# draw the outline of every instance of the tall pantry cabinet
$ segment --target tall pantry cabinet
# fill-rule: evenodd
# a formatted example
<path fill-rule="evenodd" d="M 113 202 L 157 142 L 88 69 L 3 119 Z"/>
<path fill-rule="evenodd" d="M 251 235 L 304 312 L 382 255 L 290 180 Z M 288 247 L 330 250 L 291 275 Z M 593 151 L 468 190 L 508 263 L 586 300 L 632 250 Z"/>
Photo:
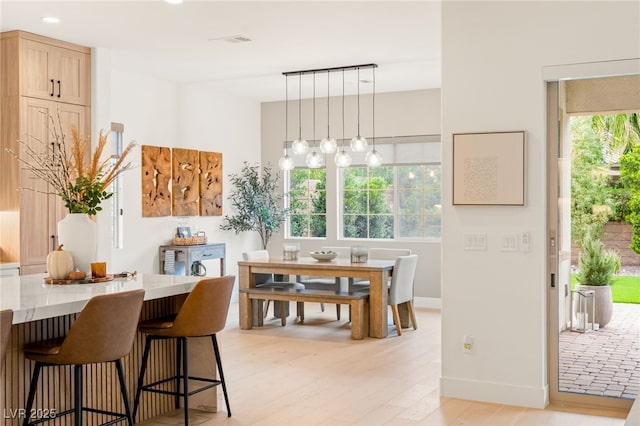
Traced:
<path fill-rule="evenodd" d="M 0 262 L 20 262 L 21 274 L 28 274 L 45 272 L 47 254 L 57 246 L 57 222 L 67 214 L 58 196 L 51 195 L 47 183 L 34 178 L 29 172 L 22 170 L 19 163 L 6 149 L 24 153 L 24 146 L 17 141 L 24 141 L 37 150 L 42 145 L 39 141 L 51 144 L 52 138 L 49 129 L 49 116 L 62 120 L 62 129 L 68 140 L 71 126 L 76 126 L 82 136 L 90 137 L 90 94 L 91 56 L 89 48 L 21 31 L 0 33 L 0 156 L 2 167 L 0 171 Z"/>

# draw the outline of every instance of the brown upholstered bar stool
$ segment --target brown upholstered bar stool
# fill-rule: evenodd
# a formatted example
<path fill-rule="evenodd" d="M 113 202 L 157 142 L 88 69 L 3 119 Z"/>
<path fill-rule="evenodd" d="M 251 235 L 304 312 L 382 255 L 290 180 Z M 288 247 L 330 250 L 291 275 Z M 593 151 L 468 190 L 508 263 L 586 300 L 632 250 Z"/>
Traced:
<path fill-rule="evenodd" d="M 13 312 L 11 309 L 8 309 L 0 311 L 0 343 L 1 347 L 0 368 L 0 374 L 3 371 L 5 362 L 6 354 L 9 343 L 11 328 L 12 324 Z"/>
<path fill-rule="evenodd" d="M 140 373 L 135 397 L 133 415 L 135 419 L 139 406 L 141 392 L 146 391 L 176 396 L 176 408 L 179 408 L 180 397 L 183 399 L 185 425 L 188 425 L 188 397 L 194 394 L 221 384 L 229 418 L 231 413 L 219 350 L 215 334 L 224 329 L 227 317 L 232 292 L 236 276 L 225 276 L 223 277 L 200 280 L 189 294 L 178 313 L 172 316 L 144 321 L 139 324 L 139 331 L 147 335 Z M 211 336 L 218 371 L 220 380 L 189 376 L 188 371 L 187 337 Z M 176 375 L 145 385 L 143 383 L 152 342 L 159 339 L 177 339 L 176 346 Z M 188 385 L 189 379 L 209 383 L 199 388 L 189 391 Z M 172 391 L 157 388 L 160 384 L 174 381 L 176 390 Z"/>
<path fill-rule="evenodd" d="M 118 417 L 104 424 L 111 424 L 126 420 L 133 426 L 133 422 L 121 359 L 131 351 L 143 303 L 144 290 L 138 289 L 130 291 L 93 296 L 87 303 L 70 328 L 66 337 L 28 344 L 24 348 L 25 357 L 36 362 L 31 381 L 26 407 L 27 416 L 24 420 L 24 426 L 40 423 L 48 419 L 41 419 L 30 423 L 28 416 L 32 408 L 41 367 L 61 365 L 74 365 L 74 387 L 73 408 L 59 413 L 56 418 L 74 412 L 75 426 L 82 425 L 82 411 L 98 413 Z M 83 364 L 115 362 L 126 413 L 119 413 L 82 406 Z"/>

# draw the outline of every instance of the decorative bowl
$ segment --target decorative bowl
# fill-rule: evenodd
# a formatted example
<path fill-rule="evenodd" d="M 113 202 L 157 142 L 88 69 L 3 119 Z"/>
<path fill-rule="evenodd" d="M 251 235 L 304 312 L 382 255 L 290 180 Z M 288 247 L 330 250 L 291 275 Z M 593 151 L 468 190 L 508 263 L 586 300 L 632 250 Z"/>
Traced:
<path fill-rule="evenodd" d="M 329 261 L 335 259 L 338 255 L 338 253 L 333 251 L 313 251 L 315 252 L 310 252 L 310 256 L 315 259 L 319 261 Z"/>

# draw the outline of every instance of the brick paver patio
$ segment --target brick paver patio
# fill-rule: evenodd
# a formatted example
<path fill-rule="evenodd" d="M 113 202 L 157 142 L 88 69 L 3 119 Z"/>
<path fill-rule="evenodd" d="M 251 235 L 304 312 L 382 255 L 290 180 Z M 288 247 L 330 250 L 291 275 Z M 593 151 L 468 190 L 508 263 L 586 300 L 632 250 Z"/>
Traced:
<path fill-rule="evenodd" d="M 612 320 L 606 327 L 594 332 L 584 333 L 565 331 L 560 334 L 559 347 L 559 390 L 563 391 L 628 399 L 636 399 L 640 393 L 640 304 L 631 304 L 615 303 Z"/>

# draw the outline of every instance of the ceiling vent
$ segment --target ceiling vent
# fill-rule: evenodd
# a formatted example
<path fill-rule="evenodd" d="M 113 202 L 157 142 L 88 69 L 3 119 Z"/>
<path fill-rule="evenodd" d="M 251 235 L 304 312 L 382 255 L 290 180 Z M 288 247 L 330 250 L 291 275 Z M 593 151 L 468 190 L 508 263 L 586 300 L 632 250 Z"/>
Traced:
<path fill-rule="evenodd" d="M 249 42 L 253 40 L 243 35 L 235 35 L 233 36 L 229 36 L 214 38 L 209 39 L 209 41 L 225 41 L 231 43 L 240 43 Z"/>

